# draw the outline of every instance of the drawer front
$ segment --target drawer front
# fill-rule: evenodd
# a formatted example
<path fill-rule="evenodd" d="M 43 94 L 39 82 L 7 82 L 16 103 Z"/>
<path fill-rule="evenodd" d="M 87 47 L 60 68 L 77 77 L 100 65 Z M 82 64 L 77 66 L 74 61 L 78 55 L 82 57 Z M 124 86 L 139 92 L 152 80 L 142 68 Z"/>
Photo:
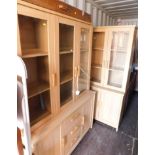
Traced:
<path fill-rule="evenodd" d="M 82 134 L 83 128 L 82 124 L 83 124 L 82 120 L 83 120 L 82 118 L 81 120 L 76 122 L 76 125 L 75 123 L 73 127 L 72 125 L 72 129 L 71 127 L 69 131 L 68 129 L 68 132 L 62 136 L 62 145 L 64 149 L 63 150 L 65 155 L 67 155 L 70 151 L 76 142 L 78 141 Z"/>
<path fill-rule="evenodd" d="M 72 129 L 72 128 L 78 124 L 81 124 L 81 122 L 83 119 L 83 108 L 80 108 L 73 113 L 67 118 L 63 121 L 61 128 L 62 128 L 62 135 L 64 135 L 64 136 L 69 133 Z"/>
<path fill-rule="evenodd" d="M 83 111 L 83 107 L 80 108 L 72 114 L 66 119 L 64 121 L 62 124 L 61 128 L 62 138 L 62 145 L 63 149 L 62 150 L 65 155 L 67 155 L 70 151 L 76 142 L 78 141 L 82 134 L 83 128 L 83 123 L 84 125 L 83 120 L 84 120 Z"/>

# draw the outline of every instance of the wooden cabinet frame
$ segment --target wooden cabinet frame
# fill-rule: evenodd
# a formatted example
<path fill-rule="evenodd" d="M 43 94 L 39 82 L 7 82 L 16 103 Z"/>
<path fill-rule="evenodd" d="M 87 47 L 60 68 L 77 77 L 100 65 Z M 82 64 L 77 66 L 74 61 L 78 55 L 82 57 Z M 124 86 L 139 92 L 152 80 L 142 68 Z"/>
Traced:
<path fill-rule="evenodd" d="M 136 36 L 136 27 L 134 26 L 107 26 L 103 27 L 98 27 L 94 28 L 94 35 L 95 37 L 95 33 L 105 33 L 105 38 L 100 42 L 104 41 L 104 49 L 101 74 L 100 76 L 101 82 L 99 82 L 91 81 L 91 89 L 97 92 L 95 104 L 95 119 L 113 127 L 117 129 L 118 131 L 119 124 L 121 120 L 125 105 L 125 98 L 127 91 L 128 86 L 129 88 L 129 79 L 131 71 L 131 66 L 133 61 L 135 34 Z M 108 84 L 108 80 L 110 77 L 110 72 L 109 74 L 110 68 L 113 72 L 113 67 L 121 66 L 123 64 L 124 69 L 123 67 L 122 71 L 121 69 L 122 75 L 119 75 L 120 80 L 113 80 L 114 82 L 118 81 L 122 82 L 120 87 L 113 85 Z M 119 48 L 118 41 L 120 41 L 119 37 L 118 32 L 123 34 L 122 44 L 120 49 Z M 112 37 L 114 31 L 118 36 L 117 35 L 116 43 L 114 41 L 114 46 L 113 48 L 112 42 L 114 38 Z M 125 59 L 122 55 L 118 59 L 118 53 L 125 54 L 127 54 L 126 55 Z M 113 65 L 113 57 L 112 57 L 115 52 L 116 59 L 120 60 L 115 60 L 115 62 Z M 123 41 L 126 31 L 127 33 L 128 40 Z M 122 57 L 123 57 L 124 62 L 122 64 Z M 111 66 L 110 65 L 110 61 L 112 61 Z M 117 73 L 118 75 L 118 70 L 116 68 Z M 123 45 L 124 41 L 126 45 Z M 116 79 L 118 78 L 114 77 L 112 78 Z M 93 61 L 93 56 L 92 58 L 92 63 Z M 119 63 L 116 65 L 115 63 Z M 115 76 L 119 76 L 117 75 L 115 74 Z M 93 55 L 93 50 L 92 53 Z"/>
<path fill-rule="evenodd" d="M 50 104 L 47 105 L 49 109 L 50 105 L 51 112 L 49 116 L 41 119 L 37 122 L 31 125 L 31 144 L 33 152 L 37 154 L 43 153 L 48 154 L 48 147 L 52 152 L 52 146 L 54 146 L 55 155 L 59 154 L 63 154 L 62 149 L 63 149 L 61 143 L 62 137 L 61 124 L 66 118 L 80 107 L 82 107 L 83 111 L 83 121 L 87 117 L 88 121 L 85 127 L 85 131 L 80 137 L 80 138 L 68 152 L 72 152 L 73 150 L 92 125 L 93 121 L 93 113 L 95 93 L 89 90 L 90 84 L 89 85 L 90 79 L 89 77 L 87 83 L 86 90 L 78 95 L 77 96 L 75 92 L 76 88 L 76 81 L 78 74 L 77 69 L 80 64 L 80 41 L 81 37 L 80 34 L 81 28 L 88 29 L 89 33 L 88 40 L 88 61 L 87 65 L 88 71 L 88 76 L 90 76 L 91 50 L 92 40 L 91 41 L 92 33 L 92 24 L 72 17 L 67 16 L 45 8 L 28 3 L 24 1 L 18 0 L 18 12 L 17 41 L 18 55 L 25 60 L 28 65 L 27 69 L 29 70 L 28 81 L 37 71 L 38 73 L 37 78 L 39 79 L 44 78 L 48 80 L 48 88 L 45 87 L 43 91 L 42 88 L 38 88 L 38 92 L 30 96 L 32 99 L 36 94 L 37 98 L 34 102 L 45 108 L 43 104 L 42 98 L 40 94 L 44 92 L 43 96 Z M 60 104 L 60 64 L 59 51 L 60 53 L 59 44 L 59 23 L 68 25 L 73 26 L 74 31 L 73 48 L 73 82 L 72 86 L 73 94 L 73 99 L 65 105 L 61 107 Z M 24 38 L 30 45 L 26 49 L 21 46 L 23 46 L 21 30 L 20 23 L 25 17 L 25 22 L 27 18 L 29 23 L 24 23 L 23 24 L 25 29 L 23 30 L 26 37 Z M 46 27 L 42 30 L 38 30 L 39 24 Z M 87 106 L 89 106 L 89 110 L 87 111 Z M 30 36 L 33 38 L 26 39 Z M 27 49 L 29 53 L 25 53 Z M 36 48 L 34 51 L 32 47 Z M 22 18 L 20 22 L 19 15 L 21 19 Z M 28 112 L 30 112 L 30 107 Z M 30 126 L 30 124 L 27 125 Z"/>

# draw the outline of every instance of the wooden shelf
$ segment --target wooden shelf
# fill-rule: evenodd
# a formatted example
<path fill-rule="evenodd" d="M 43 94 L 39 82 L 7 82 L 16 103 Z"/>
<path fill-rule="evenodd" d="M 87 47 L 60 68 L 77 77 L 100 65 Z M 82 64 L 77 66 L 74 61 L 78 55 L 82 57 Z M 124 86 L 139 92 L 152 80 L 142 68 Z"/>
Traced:
<path fill-rule="evenodd" d="M 61 102 L 61 106 L 65 105 L 67 103 L 72 100 L 72 97 L 70 97 L 65 100 Z"/>
<path fill-rule="evenodd" d="M 101 80 L 99 80 L 95 78 L 91 78 L 91 82 L 94 82 L 101 83 Z"/>
<path fill-rule="evenodd" d="M 102 48 L 94 48 L 93 46 L 93 50 L 104 51 L 104 49 Z"/>
<path fill-rule="evenodd" d="M 49 116 L 50 115 L 52 114 L 50 112 L 45 110 L 44 111 L 42 110 L 38 110 L 37 108 L 37 112 L 35 114 L 35 116 L 34 114 L 31 118 L 30 116 L 31 121 L 30 125 L 31 123 L 31 126 L 38 122 L 44 118 Z"/>
<path fill-rule="evenodd" d="M 118 67 L 110 67 L 110 69 L 108 70 L 115 71 L 124 71 L 124 68 Z"/>
<path fill-rule="evenodd" d="M 73 51 L 60 51 L 60 55 L 67 54 L 73 54 Z"/>
<path fill-rule="evenodd" d="M 122 85 L 117 83 L 109 82 L 108 81 L 108 85 L 121 88 Z"/>
<path fill-rule="evenodd" d="M 82 49 L 81 47 L 80 52 L 88 52 L 90 50 L 88 49 Z"/>
<path fill-rule="evenodd" d="M 102 67 L 102 65 L 100 64 L 92 64 L 91 67 L 93 68 L 97 68 L 101 69 Z"/>
<path fill-rule="evenodd" d="M 28 98 L 30 98 L 37 95 L 42 93 L 50 89 L 49 87 L 49 83 L 40 81 L 33 83 L 28 85 Z"/>
<path fill-rule="evenodd" d="M 114 53 L 121 53 L 126 54 L 125 50 L 123 50 L 111 49 L 111 52 Z"/>
<path fill-rule="evenodd" d="M 44 56 L 48 56 L 48 53 L 39 49 L 27 49 L 29 50 L 25 50 L 21 53 L 25 53 L 22 55 L 22 58 L 28 58 L 35 57 Z"/>
<path fill-rule="evenodd" d="M 72 80 L 73 80 L 73 76 L 70 72 L 66 72 L 62 74 L 61 77 L 60 83 L 61 85 Z"/>

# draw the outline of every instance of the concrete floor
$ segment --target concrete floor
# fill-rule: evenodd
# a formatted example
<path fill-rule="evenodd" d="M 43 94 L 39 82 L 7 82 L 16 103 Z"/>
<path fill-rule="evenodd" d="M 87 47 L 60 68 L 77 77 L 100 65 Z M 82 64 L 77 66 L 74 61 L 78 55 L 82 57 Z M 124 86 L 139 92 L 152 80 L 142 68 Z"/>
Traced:
<path fill-rule="evenodd" d="M 128 104 L 127 110 L 121 123 L 118 132 L 116 132 L 114 128 L 108 126 L 102 123 L 95 121 L 94 122 L 93 128 L 88 131 L 88 132 L 79 144 L 75 149 L 72 155 L 138 155 L 138 93 L 134 92 L 130 98 L 130 100 Z"/>

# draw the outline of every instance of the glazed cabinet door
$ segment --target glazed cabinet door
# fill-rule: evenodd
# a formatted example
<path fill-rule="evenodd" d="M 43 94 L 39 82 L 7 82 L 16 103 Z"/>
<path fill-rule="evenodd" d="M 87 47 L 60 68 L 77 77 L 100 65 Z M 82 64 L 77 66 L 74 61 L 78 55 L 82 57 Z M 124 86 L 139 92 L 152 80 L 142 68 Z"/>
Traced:
<path fill-rule="evenodd" d="M 61 150 L 60 145 L 61 147 L 60 140 L 60 127 L 58 127 L 56 128 L 48 133 L 49 134 L 44 135 L 34 146 L 35 146 L 34 153 L 34 155 L 60 155 Z"/>
<path fill-rule="evenodd" d="M 112 28 L 114 29 L 109 29 L 108 49 L 106 50 L 108 51 L 107 60 L 106 60 L 108 63 L 106 75 L 106 81 L 105 85 L 108 87 L 116 90 L 125 91 L 126 84 L 127 80 L 127 76 L 130 68 L 130 64 L 132 57 L 132 46 L 134 35 L 134 28 Z"/>
<path fill-rule="evenodd" d="M 50 119 L 51 115 L 54 113 L 52 92 L 53 88 L 51 87 L 52 83 L 51 79 L 51 75 L 53 71 L 52 69 L 51 54 L 51 48 L 49 45 L 50 40 L 49 37 L 49 31 L 50 21 L 49 14 L 30 8 L 19 5 L 18 6 L 18 54 L 23 60 L 25 64 L 28 76 L 27 83 L 28 99 L 30 119 L 31 127 L 36 124 L 40 123 L 43 124 L 45 120 Z M 50 18 L 53 18 L 52 14 Z"/>
<path fill-rule="evenodd" d="M 78 95 L 84 91 L 89 89 L 90 83 L 89 84 L 90 78 L 90 72 L 91 54 L 92 36 L 92 27 L 88 25 L 80 23 L 78 23 L 78 31 L 77 35 L 78 37 L 76 54 L 76 58 L 79 58 L 76 61 L 76 66 L 77 72 L 75 73 L 76 75 L 76 80 L 75 85 L 76 91 L 76 95 Z"/>
<path fill-rule="evenodd" d="M 103 86 L 105 82 L 105 77 L 107 66 L 107 59 L 106 61 L 107 56 L 107 52 L 106 50 L 107 46 L 108 34 L 106 29 L 98 30 L 100 29 L 96 30 L 94 28 L 92 43 L 92 54 L 91 71 L 91 83 L 96 85 Z"/>
<path fill-rule="evenodd" d="M 58 92 L 60 100 L 59 103 L 60 103 L 60 107 L 62 107 L 74 99 L 74 82 L 75 78 L 74 74 L 75 58 L 75 50 L 76 26 L 76 22 L 75 22 L 71 20 L 59 17 L 57 17 L 56 22 L 56 30 L 55 34 L 56 40 L 56 52 L 57 50 L 56 57 L 57 70 L 58 78 L 59 92 Z"/>

